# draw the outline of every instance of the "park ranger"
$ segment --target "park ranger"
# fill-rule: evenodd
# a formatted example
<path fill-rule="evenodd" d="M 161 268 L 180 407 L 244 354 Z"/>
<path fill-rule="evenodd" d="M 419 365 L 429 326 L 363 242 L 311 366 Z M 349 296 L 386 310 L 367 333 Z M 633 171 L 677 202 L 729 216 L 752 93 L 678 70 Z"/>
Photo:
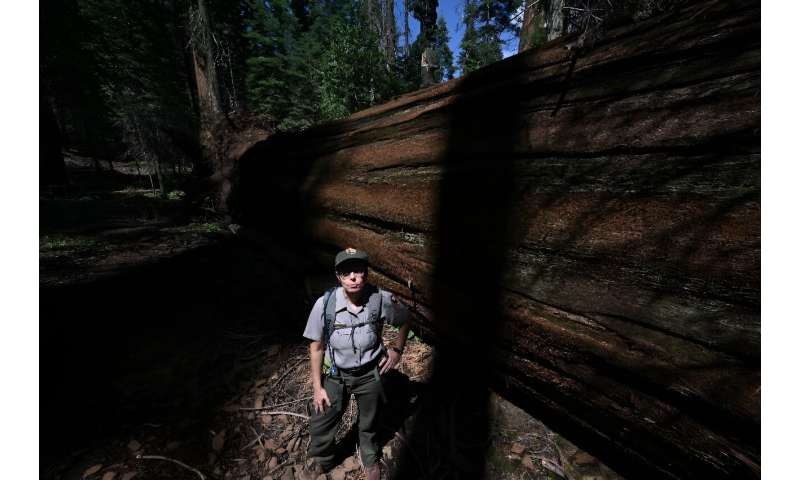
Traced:
<path fill-rule="evenodd" d="M 358 407 L 358 425 L 361 460 L 366 470 L 368 480 L 378 480 L 380 476 L 380 450 L 375 442 L 381 405 L 386 401 L 381 381 L 381 375 L 398 366 L 402 355 L 409 328 L 409 310 L 391 294 L 368 283 L 369 258 L 365 251 L 348 248 L 336 254 L 334 265 L 339 286 L 328 291 L 316 301 L 310 313 L 304 333 L 305 337 L 310 340 L 311 378 L 313 389 L 313 407 L 310 423 L 311 440 L 308 453 L 309 461 L 305 467 L 306 478 L 316 478 L 320 474 L 334 467 L 335 433 L 348 404 L 351 393 L 355 395 Z M 383 323 L 400 327 L 396 343 L 388 347 L 384 346 L 381 335 Z"/>

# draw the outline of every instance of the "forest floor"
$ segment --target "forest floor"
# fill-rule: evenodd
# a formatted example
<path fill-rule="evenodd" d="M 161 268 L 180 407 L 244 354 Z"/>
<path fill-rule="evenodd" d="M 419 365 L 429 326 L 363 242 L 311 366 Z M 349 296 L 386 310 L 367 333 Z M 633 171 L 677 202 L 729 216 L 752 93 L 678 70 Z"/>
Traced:
<path fill-rule="evenodd" d="M 70 185 L 65 189 L 40 193 L 40 243 L 41 409 L 40 476 L 47 479 L 136 480 L 182 479 L 293 480 L 304 460 L 309 438 L 307 419 L 311 390 L 306 344 L 299 336 L 313 298 L 304 286 L 306 281 L 278 268 L 269 253 L 249 245 L 211 213 L 177 223 L 181 212 L 180 191 L 159 199 L 147 186 L 146 178 L 119 171 L 97 173 L 84 158 L 70 157 Z M 485 477 L 489 479 L 617 479 L 618 475 L 500 396 L 491 395 L 490 435 Z M 387 394 L 404 405 L 386 408 L 401 415 L 385 423 L 383 449 L 388 479 L 402 448 L 420 449 L 432 446 L 407 444 L 405 437 L 431 374 L 432 348 L 416 336 L 409 341 L 399 370 L 386 377 Z M 363 479 L 354 441 L 356 407 L 352 401 L 338 436 L 344 452 L 342 462 L 327 478 L 339 480 Z M 436 466 L 419 466 L 434 479 Z M 386 326 L 386 339 L 397 334 Z"/>

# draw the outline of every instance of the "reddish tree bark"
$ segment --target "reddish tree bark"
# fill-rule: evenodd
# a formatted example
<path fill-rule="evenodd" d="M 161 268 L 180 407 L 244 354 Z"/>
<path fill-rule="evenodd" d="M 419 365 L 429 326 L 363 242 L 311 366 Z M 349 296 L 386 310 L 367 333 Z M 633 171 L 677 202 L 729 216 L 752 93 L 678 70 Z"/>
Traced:
<path fill-rule="evenodd" d="M 756 1 L 713 1 L 691 5 L 676 13 L 609 31 L 590 47 L 574 49 L 574 35 L 508 59 L 451 82 L 421 91 L 302 133 L 273 138 L 251 149 L 241 163 L 253 175 L 241 191 L 243 217 L 252 223 L 292 225 L 312 240 L 327 263 L 335 249 L 352 245 L 370 251 L 375 280 L 418 306 L 417 330 L 427 339 L 456 351 L 487 344 L 490 385 L 626 475 L 651 478 L 757 478 L 760 473 L 760 6 Z M 478 319 L 469 309 L 497 308 Z M 479 296 L 487 292 L 496 298 L 485 304 Z"/>

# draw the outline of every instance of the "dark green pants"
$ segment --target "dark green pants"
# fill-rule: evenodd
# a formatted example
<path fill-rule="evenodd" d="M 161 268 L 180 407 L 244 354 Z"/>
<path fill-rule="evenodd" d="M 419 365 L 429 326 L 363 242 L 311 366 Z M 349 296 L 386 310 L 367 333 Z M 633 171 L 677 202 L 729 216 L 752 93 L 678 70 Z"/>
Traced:
<path fill-rule="evenodd" d="M 382 399 L 382 387 L 373 370 L 357 377 L 340 371 L 336 376 L 324 376 L 323 384 L 332 406 L 319 413 L 312 411 L 310 422 L 311 443 L 309 447 L 308 456 L 316 458 L 318 464 L 326 470 L 334 467 L 335 447 L 335 434 L 343 415 L 347 409 L 351 393 L 355 395 L 358 407 L 358 419 L 359 441 L 362 463 L 368 467 L 378 461 L 380 452 L 375 440 L 379 423 L 379 416 Z"/>

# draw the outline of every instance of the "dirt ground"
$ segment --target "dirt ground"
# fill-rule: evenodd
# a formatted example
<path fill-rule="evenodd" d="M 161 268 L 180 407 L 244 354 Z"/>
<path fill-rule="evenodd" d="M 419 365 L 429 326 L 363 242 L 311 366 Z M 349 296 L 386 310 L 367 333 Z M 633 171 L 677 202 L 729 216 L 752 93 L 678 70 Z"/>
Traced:
<path fill-rule="evenodd" d="M 65 190 L 41 192 L 40 199 L 41 425 L 40 476 L 47 479 L 136 480 L 182 479 L 293 480 L 305 459 L 309 439 L 307 419 L 311 392 L 307 346 L 300 333 L 314 297 L 303 287 L 306 279 L 280 269 L 272 254 L 241 240 L 236 228 L 224 227 L 212 213 L 176 223 L 180 207 L 180 191 L 163 200 L 142 186 L 144 179 L 117 172 L 95 173 L 77 159 L 70 164 L 72 183 Z M 499 396 L 491 396 L 491 421 L 485 479 L 617 479 L 611 470 Z M 400 368 L 385 379 L 390 399 L 381 437 L 385 478 L 390 478 L 400 451 L 409 447 L 405 435 L 430 377 L 433 349 L 416 336 L 409 340 Z M 327 477 L 338 480 L 364 478 L 354 441 L 356 405 L 352 402 L 339 433 L 342 461 Z M 397 333 L 386 326 L 385 340 Z"/>

